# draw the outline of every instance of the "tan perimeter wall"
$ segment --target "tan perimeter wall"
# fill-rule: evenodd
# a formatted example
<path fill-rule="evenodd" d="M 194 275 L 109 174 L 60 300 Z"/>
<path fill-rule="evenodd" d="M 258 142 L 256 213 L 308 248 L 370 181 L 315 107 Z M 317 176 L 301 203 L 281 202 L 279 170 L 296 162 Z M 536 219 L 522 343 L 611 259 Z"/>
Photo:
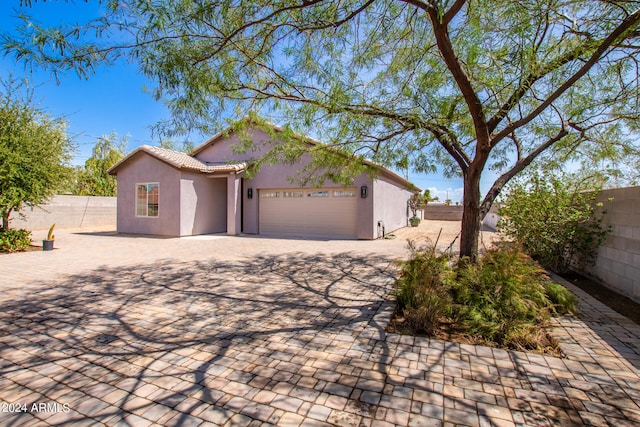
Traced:
<path fill-rule="evenodd" d="M 45 230 L 55 223 L 57 229 L 116 230 L 116 197 L 78 196 L 58 195 L 52 197 L 48 203 L 34 208 L 25 207 L 21 211 L 25 218 L 14 212 L 11 217 L 10 222 L 12 228 L 24 228 L 30 230 Z"/>
<path fill-rule="evenodd" d="M 605 204 L 604 208 L 607 212 L 604 222 L 612 226 L 612 232 L 604 243 L 598 250 L 598 256 L 595 266 L 589 268 L 588 274 L 610 288 L 640 303 L 640 187 L 623 188 L 604 190 L 599 195 L 597 199 Z M 613 198 L 611 202 L 607 200 Z"/>
<path fill-rule="evenodd" d="M 436 204 L 432 203 L 428 203 L 424 211 L 424 219 L 431 220 L 462 221 L 463 208 L 461 205 L 457 206 L 453 205 Z"/>

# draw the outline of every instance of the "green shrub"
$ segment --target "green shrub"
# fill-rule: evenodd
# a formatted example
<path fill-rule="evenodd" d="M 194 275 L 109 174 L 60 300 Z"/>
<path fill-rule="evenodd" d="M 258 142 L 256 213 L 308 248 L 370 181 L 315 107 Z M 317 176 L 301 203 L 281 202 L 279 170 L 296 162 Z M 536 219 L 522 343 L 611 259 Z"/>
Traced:
<path fill-rule="evenodd" d="M 402 263 L 400 276 L 396 283 L 395 295 L 398 303 L 399 314 L 405 319 L 406 324 L 416 332 L 433 335 L 437 332 L 442 320 L 453 321 L 468 333 L 509 348 L 524 349 L 535 349 L 541 347 L 547 340 L 543 327 L 552 315 L 574 312 L 576 307 L 576 299 L 567 289 L 551 281 L 542 268 L 514 244 L 487 251 L 476 263 L 461 262 L 455 267 L 451 267 L 449 257 L 438 253 L 432 248 L 417 249 L 410 243 L 411 255 L 408 261 Z"/>
<path fill-rule="evenodd" d="M 501 219 L 498 224 L 499 230 L 509 237 L 520 243 L 526 252 L 545 267 L 560 273 L 568 271 L 570 267 L 593 263 L 597 249 L 610 231 L 610 227 L 603 226 L 603 221 L 606 211 L 600 209 L 603 205 L 595 202 L 597 192 L 589 182 L 569 176 L 555 176 L 550 174 L 534 173 L 525 181 L 513 182 L 506 193 L 505 200 L 500 209 Z"/>
<path fill-rule="evenodd" d="M 0 232 L 0 251 L 9 252 L 24 251 L 31 245 L 31 232 L 24 229 L 7 229 Z"/>
<path fill-rule="evenodd" d="M 410 326 L 419 333 L 433 334 L 438 325 L 440 317 L 448 314 L 451 302 L 447 284 L 453 273 L 446 256 L 436 254 L 434 248 L 416 248 L 410 243 L 411 256 L 408 261 L 402 263 L 402 268 L 400 276 L 396 284 L 395 294 L 401 311 Z"/>
<path fill-rule="evenodd" d="M 553 310 L 555 314 L 560 314 L 575 313 L 577 309 L 577 299 L 570 291 L 558 283 L 551 281 L 545 281 L 545 287 L 547 296 L 553 305 Z"/>
<path fill-rule="evenodd" d="M 538 334 L 539 328 L 545 324 L 551 314 L 571 312 L 575 309 L 575 297 L 559 285 L 553 284 L 540 266 L 516 247 L 511 246 L 487 251 L 476 264 L 466 263 L 459 268 L 457 277 L 452 286 L 452 292 L 454 303 L 454 316 L 467 327 L 470 332 L 507 347 L 518 348 L 535 348 L 539 338 Z"/>

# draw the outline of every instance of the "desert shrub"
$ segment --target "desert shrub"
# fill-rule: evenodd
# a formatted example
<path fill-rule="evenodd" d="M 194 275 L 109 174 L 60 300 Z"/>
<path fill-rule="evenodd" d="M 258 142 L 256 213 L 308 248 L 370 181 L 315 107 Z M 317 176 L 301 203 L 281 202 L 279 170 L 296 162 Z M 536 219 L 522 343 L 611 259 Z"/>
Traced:
<path fill-rule="evenodd" d="M 455 329 L 508 348 L 523 349 L 538 349 L 549 344 L 544 328 L 552 315 L 575 312 L 577 300 L 566 288 L 550 280 L 543 268 L 514 244 L 505 244 L 485 252 L 476 263 L 462 261 L 452 266 L 450 257 L 436 252 L 434 248 L 416 248 L 410 244 L 411 256 L 407 261 L 401 263 L 401 273 L 396 283 L 395 294 L 398 304 L 398 312 L 413 331 L 434 336 L 444 321 L 457 325 Z"/>
<path fill-rule="evenodd" d="M 454 299 L 457 305 L 456 312 L 460 319 L 469 325 L 471 331 L 479 334 L 493 341 L 502 341 L 509 331 L 523 321 L 539 321 L 549 313 L 540 313 L 537 307 L 541 305 L 545 306 L 550 304 L 546 296 L 540 267 L 529 261 L 519 252 L 510 249 L 488 251 L 476 264 L 467 263 L 458 272 L 458 276 L 453 289 Z"/>
<path fill-rule="evenodd" d="M 553 310 L 555 314 L 560 314 L 575 313 L 577 309 L 577 299 L 570 291 L 558 283 L 551 281 L 546 281 L 545 284 L 546 294 L 553 306 Z"/>
<path fill-rule="evenodd" d="M 438 325 L 440 317 L 448 314 L 451 302 L 447 283 L 453 275 L 453 271 L 448 263 L 448 259 L 445 255 L 437 254 L 434 248 L 417 248 L 410 242 L 411 255 L 408 261 L 402 263 L 401 273 L 396 285 L 395 294 L 399 305 L 399 309 L 409 325 L 418 332 L 433 334 Z"/>
<path fill-rule="evenodd" d="M 31 243 L 31 232 L 24 229 L 7 229 L 5 230 L 0 230 L 0 251 L 7 252 L 23 251 L 29 247 Z"/>
<path fill-rule="evenodd" d="M 540 327 L 544 325 L 552 314 L 569 312 L 575 309 L 575 298 L 565 289 L 558 285 L 553 284 L 540 266 L 517 247 L 512 245 L 487 251 L 475 264 L 463 263 L 457 272 L 457 278 L 452 283 L 451 287 L 454 304 L 453 313 L 460 323 L 465 324 L 470 332 L 507 347 L 524 349 L 537 347 L 540 337 Z"/>
<path fill-rule="evenodd" d="M 603 226 L 603 221 L 606 211 L 601 209 L 602 204 L 595 202 L 597 184 L 592 184 L 587 180 L 581 180 L 571 176 L 555 176 L 550 174 L 534 173 L 526 180 L 513 182 L 508 189 L 500 210 L 501 219 L 498 224 L 499 230 L 509 237 L 520 243 L 526 252 L 548 269 L 564 274 L 573 265 L 593 263 L 597 249 L 610 231 L 610 227 Z"/>

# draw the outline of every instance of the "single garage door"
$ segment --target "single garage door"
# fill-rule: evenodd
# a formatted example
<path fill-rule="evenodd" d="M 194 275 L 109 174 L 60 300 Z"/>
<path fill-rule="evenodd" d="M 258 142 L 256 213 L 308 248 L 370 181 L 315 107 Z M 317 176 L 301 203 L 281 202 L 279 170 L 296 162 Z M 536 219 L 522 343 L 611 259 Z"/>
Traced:
<path fill-rule="evenodd" d="M 292 236 L 326 238 L 354 239 L 357 235 L 356 218 L 357 193 L 355 188 L 320 188 L 318 189 L 267 189 L 259 191 L 259 220 L 260 234 L 265 235 Z"/>

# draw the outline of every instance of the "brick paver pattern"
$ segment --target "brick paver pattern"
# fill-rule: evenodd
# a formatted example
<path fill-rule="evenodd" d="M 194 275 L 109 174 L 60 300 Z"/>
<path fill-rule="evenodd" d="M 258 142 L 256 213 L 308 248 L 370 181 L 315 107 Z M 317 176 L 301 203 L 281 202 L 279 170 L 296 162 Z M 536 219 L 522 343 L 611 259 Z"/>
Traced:
<path fill-rule="evenodd" d="M 50 279 L 35 279 L 26 273 L 0 282 L 0 426 L 63 425 L 201 426 L 299 426 L 512 426 L 591 425 L 636 426 L 640 424 L 640 327 L 568 284 L 581 301 L 581 315 L 558 318 L 551 333 L 560 340 L 564 358 L 384 333 L 394 307 L 391 289 L 396 272 L 393 261 L 398 252 L 385 254 L 386 242 L 366 243 L 369 253 L 355 253 L 352 249 L 359 242 L 318 242 L 290 244 L 295 251 L 264 251 L 265 239 L 225 238 L 204 243 L 182 239 L 146 239 L 142 241 L 116 236 L 100 236 L 93 239 L 110 239 L 111 251 L 128 249 L 129 261 L 90 267 L 91 247 L 76 268 Z M 46 268 L 51 258 L 43 253 L 0 256 L 0 266 L 9 270 Z M 165 254 L 171 244 L 180 250 L 180 256 L 135 262 L 131 245 Z M 217 256 L 236 244 L 247 246 L 242 256 Z M 287 240 L 272 241 L 287 248 Z"/>

